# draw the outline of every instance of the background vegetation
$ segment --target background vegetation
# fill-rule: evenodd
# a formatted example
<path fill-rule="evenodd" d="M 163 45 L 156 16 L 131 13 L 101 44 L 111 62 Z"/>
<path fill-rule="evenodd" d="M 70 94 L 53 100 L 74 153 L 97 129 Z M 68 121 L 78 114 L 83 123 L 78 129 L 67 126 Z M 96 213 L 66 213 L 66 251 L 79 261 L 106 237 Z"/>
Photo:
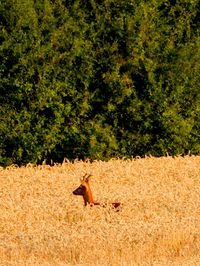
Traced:
<path fill-rule="evenodd" d="M 191 152 L 198 155 L 200 151 L 200 137 L 199 133 L 200 121 L 200 41 L 199 30 L 200 4 L 199 0 L 157 0 L 153 1 L 137 0 L 106 0 L 102 1 L 92 0 L 85 1 L 43 0 L 1 0 L 0 7 L 0 165 L 6 165 L 14 163 L 21 164 L 29 162 L 38 163 L 45 159 L 59 161 L 66 157 L 70 159 L 77 158 L 108 159 L 115 156 L 126 157 L 148 154 L 159 156 L 168 153 L 172 155 Z"/>

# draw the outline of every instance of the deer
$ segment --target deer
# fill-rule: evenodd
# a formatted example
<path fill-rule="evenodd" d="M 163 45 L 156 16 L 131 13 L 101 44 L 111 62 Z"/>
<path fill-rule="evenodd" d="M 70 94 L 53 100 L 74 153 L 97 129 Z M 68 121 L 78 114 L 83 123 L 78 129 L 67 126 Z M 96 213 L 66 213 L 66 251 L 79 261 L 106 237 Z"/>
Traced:
<path fill-rule="evenodd" d="M 121 204 L 120 202 L 108 203 L 103 203 L 96 202 L 94 201 L 92 193 L 89 182 L 92 175 L 86 173 L 80 181 L 81 181 L 81 185 L 76 189 L 73 192 L 74 195 L 81 196 L 83 197 L 84 205 L 85 206 L 90 205 L 91 207 L 95 205 L 98 205 L 104 207 L 111 205 L 110 206 L 116 209 L 118 209 L 118 208 Z"/>

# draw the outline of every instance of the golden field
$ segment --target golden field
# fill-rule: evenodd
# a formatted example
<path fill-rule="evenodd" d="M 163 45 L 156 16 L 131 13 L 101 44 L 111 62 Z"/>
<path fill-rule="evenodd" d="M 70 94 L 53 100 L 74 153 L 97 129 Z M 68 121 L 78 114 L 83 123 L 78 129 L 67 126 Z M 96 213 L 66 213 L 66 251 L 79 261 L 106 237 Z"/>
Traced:
<path fill-rule="evenodd" d="M 200 156 L 173 157 L 169 156 L 160 158 L 149 157 L 126 160 L 114 159 L 107 162 L 98 161 L 92 162 L 75 161 L 74 163 L 66 162 L 51 167 L 46 165 L 38 166 L 29 165 L 20 168 L 13 166 L 0 170 L 0 265 L 4 266 L 55 265 L 61 266 L 68 265 L 112 265 L 116 266 L 147 265 L 200 265 Z M 72 194 L 73 190 L 79 186 L 81 177 L 86 173 L 92 173 L 91 186 L 95 200 L 101 202 L 121 201 L 122 205 L 119 213 L 109 208 L 103 208 L 99 206 L 84 207 L 82 198 Z"/>

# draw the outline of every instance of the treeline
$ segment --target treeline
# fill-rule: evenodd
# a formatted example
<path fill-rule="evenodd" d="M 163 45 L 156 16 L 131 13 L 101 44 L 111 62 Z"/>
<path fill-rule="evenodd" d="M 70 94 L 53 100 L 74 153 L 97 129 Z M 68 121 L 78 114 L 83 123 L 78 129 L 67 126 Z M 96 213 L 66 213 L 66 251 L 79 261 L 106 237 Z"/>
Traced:
<path fill-rule="evenodd" d="M 168 154 L 172 155 L 189 153 L 200 154 L 200 19 L 200 0 L 194 0 L 101 0 L 76 0 L 72 1 L 58 0 L 1 0 L 0 5 L 0 165 L 35 163 L 39 163 L 45 160 L 62 161 L 64 157 L 71 159 L 77 158 L 106 159 L 113 157 L 125 157 L 149 155 L 160 156 Z"/>

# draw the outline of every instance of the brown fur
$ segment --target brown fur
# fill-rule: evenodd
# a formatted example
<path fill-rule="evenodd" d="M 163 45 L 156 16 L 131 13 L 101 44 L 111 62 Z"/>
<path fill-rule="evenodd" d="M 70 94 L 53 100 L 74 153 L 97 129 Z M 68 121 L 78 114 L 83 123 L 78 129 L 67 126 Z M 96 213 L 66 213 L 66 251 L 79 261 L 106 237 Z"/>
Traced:
<path fill-rule="evenodd" d="M 91 206 L 95 205 L 99 205 L 103 207 L 105 207 L 109 204 L 102 204 L 98 202 L 94 202 L 92 192 L 90 187 L 89 180 L 91 176 L 92 175 L 85 174 L 81 180 L 81 185 L 76 189 L 73 192 L 74 195 L 79 195 L 83 197 L 84 205 L 86 206 L 88 203 Z M 118 202 L 114 202 L 116 203 L 111 203 L 110 205 L 114 207 L 115 208 L 117 208 L 122 204 Z"/>

